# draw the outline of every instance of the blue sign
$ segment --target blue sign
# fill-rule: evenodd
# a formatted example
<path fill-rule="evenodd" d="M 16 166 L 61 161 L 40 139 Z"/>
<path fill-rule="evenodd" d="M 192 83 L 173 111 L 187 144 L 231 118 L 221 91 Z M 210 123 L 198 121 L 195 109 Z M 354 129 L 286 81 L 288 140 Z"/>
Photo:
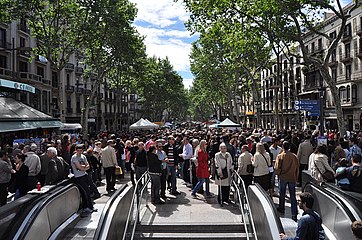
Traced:
<path fill-rule="evenodd" d="M 313 112 L 318 112 L 319 110 L 319 101 L 317 100 L 296 100 L 295 103 L 294 109 L 297 110 L 303 110 Z"/>
<path fill-rule="evenodd" d="M 317 112 L 312 112 L 314 111 L 310 112 L 312 111 L 307 111 L 307 115 L 308 117 L 313 116 L 320 116 L 320 112 L 319 111 Z"/>
<path fill-rule="evenodd" d="M 0 79 L 0 87 L 4 87 L 26 91 L 33 93 L 35 93 L 35 88 L 27 84 L 11 81 L 3 79 Z"/>

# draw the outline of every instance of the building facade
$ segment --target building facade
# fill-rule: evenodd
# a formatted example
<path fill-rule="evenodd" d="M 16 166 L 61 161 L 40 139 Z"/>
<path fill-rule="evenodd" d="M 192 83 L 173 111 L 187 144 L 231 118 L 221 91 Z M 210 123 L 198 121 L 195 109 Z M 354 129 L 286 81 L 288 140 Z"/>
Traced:
<path fill-rule="evenodd" d="M 0 91 L 2 94 L 10 96 L 43 112 L 61 119 L 67 123 L 81 123 L 81 115 L 85 105 L 89 98 L 93 89 L 94 83 L 97 79 L 97 75 L 88 70 L 87 66 L 82 64 L 82 59 L 78 59 L 74 54 L 70 57 L 68 62 L 60 73 L 52 69 L 51 65 L 43 56 L 35 56 L 30 50 L 36 46 L 36 39 L 31 36 L 26 21 L 14 21 L 9 24 L 0 23 L 0 79 L 9 80 L 21 84 L 27 84 L 35 88 L 35 93 L 23 91 L 9 91 L 3 88 Z M 123 89 L 116 89 L 110 88 L 107 80 L 96 89 L 96 96 L 91 103 L 88 119 L 88 123 L 90 131 L 128 129 L 129 124 L 135 119 L 136 115 L 129 116 L 130 107 L 137 108 L 137 101 L 130 105 L 129 100 L 134 98 L 134 94 L 129 94 Z M 61 110 L 61 104 L 63 107 L 63 113 Z"/>
<path fill-rule="evenodd" d="M 294 104 L 296 100 L 319 100 L 323 98 L 325 127 L 332 129 L 336 129 L 337 125 L 335 109 L 335 105 L 329 89 L 327 85 L 321 76 L 320 72 L 312 66 L 307 67 L 299 63 L 298 59 L 280 54 L 278 61 L 274 59 L 274 62 L 279 62 L 279 70 L 277 64 L 274 64 L 271 69 L 264 69 L 261 73 L 262 95 L 261 118 L 263 128 L 272 128 L 277 126 L 288 129 L 294 126 L 304 127 L 318 120 L 318 116 L 314 116 L 309 112 L 294 110 Z M 347 130 L 359 130 L 362 123 L 362 92 L 358 90 L 362 88 L 362 9 L 358 8 L 351 12 L 351 16 L 347 22 L 346 28 L 342 38 L 338 44 L 337 48 L 333 50 L 329 62 L 329 70 L 332 77 L 337 83 L 337 88 L 341 101 Z M 324 55 L 330 43 L 329 40 L 319 35 L 311 33 L 306 33 L 304 39 L 309 54 L 314 55 Z M 330 14 L 326 14 L 324 23 L 319 30 L 333 38 L 338 34 L 341 23 L 338 18 Z M 297 46 L 297 52 L 302 53 Z M 346 6 L 347 11 L 351 6 Z"/>

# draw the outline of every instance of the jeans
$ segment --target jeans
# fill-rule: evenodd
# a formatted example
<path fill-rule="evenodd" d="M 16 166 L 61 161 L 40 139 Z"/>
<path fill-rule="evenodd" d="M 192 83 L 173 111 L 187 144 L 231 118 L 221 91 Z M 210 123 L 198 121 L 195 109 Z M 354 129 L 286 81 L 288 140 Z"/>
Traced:
<path fill-rule="evenodd" d="M 209 184 L 210 181 L 209 178 L 198 178 L 199 180 L 196 185 L 192 191 L 192 194 L 195 195 L 203 185 L 206 181 L 206 189 L 205 193 L 206 195 L 210 195 Z"/>
<path fill-rule="evenodd" d="M 150 173 L 151 181 L 151 200 L 156 203 L 160 202 L 160 193 L 161 183 L 161 179 L 159 175 L 151 174 Z"/>
<path fill-rule="evenodd" d="M 147 170 L 147 167 L 142 167 L 136 166 L 136 181 L 138 181 Z M 142 185 L 141 181 L 140 184 Z"/>
<path fill-rule="evenodd" d="M 106 176 L 106 191 L 110 191 L 114 189 L 116 178 L 115 171 L 115 167 L 106 167 L 105 169 L 104 167 L 104 172 Z"/>
<path fill-rule="evenodd" d="M 168 173 L 171 177 L 171 192 L 174 192 L 172 193 L 176 192 L 177 188 L 176 190 L 176 166 L 168 166 Z"/>
<path fill-rule="evenodd" d="M 296 183 L 294 182 L 288 182 L 282 179 L 279 179 L 279 188 L 280 192 L 279 201 L 279 209 L 283 212 L 285 208 L 285 200 L 286 188 L 288 185 L 289 193 L 290 193 L 291 209 L 292 217 L 296 217 L 297 215 L 297 206 L 296 193 L 295 186 L 296 188 Z"/>
<path fill-rule="evenodd" d="M 162 170 L 162 174 L 160 178 L 161 182 L 161 196 L 164 197 L 165 195 L 166 188 L 167 176 L 168 178 L 167 168 Z"/>
<path fill-rule="evenodd" d="M 0 183 L 0 206 L 2 206 L 6 204 L 7 202 L 7 197 L 8 193 L 7 186 L 8 188 L 8 183 Z"/>
<path fill-rule="evenodd" d="M 93 209 L 93 204 L 90 195 L 90 187 L 89 189 L 90 184 L 88 175 L 87 174 L 80 177 L 74 178 L 75 183 L 79 185 L 81 192 L 83 189 L 82 200 L 83 208 L 88 208 Z"/>
<path fill-rule="evenodd" d="M 89 173 L 88 171 L 88 175 L 89 181 L 88 179 L 90 186 L 89 184 L 90 190 L 90 192 L 94 194 L 100 194 L 96 186 L 94 180 L 93 182 L 94 177 L 93 179 L 93 174 L 95 174 L 95 173 L 92 169 Z"/>

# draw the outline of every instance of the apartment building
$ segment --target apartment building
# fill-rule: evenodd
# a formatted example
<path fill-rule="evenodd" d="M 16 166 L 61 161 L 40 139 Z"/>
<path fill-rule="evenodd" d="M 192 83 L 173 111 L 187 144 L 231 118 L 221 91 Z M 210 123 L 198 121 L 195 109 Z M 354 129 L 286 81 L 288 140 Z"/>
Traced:
<path fill-rule="evenodd" d="M 70 57 L 69 61 L 59 75 L 51 66 L 43 56 L 35 56 L 30 50 L 36 46 L 36 40 L 31 36 L 25 20 L 20 21 L 14 21 L 9 24 L 0 23 L 0 80 L 10 82 L 18 85 L 23 84 L 35 88 L 35 91 L 20 91 L 8 88 L 0 87 L 1 94 L 14 98 L 43 112 L 58 118 L 67 123 L 81 123 L 81 114 L 93 88 L 94 84 L 98 76 L 88 69 L 87 66 L 82 64 L 82 59 L 78 59 L 74 54 Z M 129 106 L 128 99 L 133 97 L 131 94 L 129 98 L 127 91 L 110 88 L 108 83 L 106 82 L 96 89 L 96 97 L 91 103 L 88 119 L 90 131 L 123 129 L 127 129 L 130 123 L 128 114 Z M 63 112 L 60 110 L 63 105 Z"/>
<path fill-rule="evenodd" d="M 324 104 L 324 116 L 326 128 L 337 129 L 336 114 L 332 97 L 329 89 L 318 70 L 312 67 L 307 67 L 299 63 L 297 59 L 280 54 L 279 71 L 276 64 L 270 69 L 265 69 L 261 72 L 262 96 L 262 106 L 261 110 L 262 124 L 263 128 L 271 128 L 277 126 L 276 122 L 279 120 L 279 126 L 285 128 L 289 128 L 293 126 L 302 126 L 317 119 L 317 116 L 309 116 L 308 112 L 294 111 L 294 104 L 295 100 L 319 100 L 322 96 Z M 331 75 L 337 82 L 337 86 L 342 105 L 347 130 L 359 130 L 362 123 L 362 92 L 358 90 L 362 87 L 362 8 L 357 8 L 352 12 L 347 24 L 343 37 L 329 59 L 329 70 Z M 316 55 L 324 55 L 327 47 L 330 43 L 327 39 L 312 33 L 305 34 L 305 42 L 309 54 Z M 326 14 L 323 27 L 319 30 L 333 38 L 338 34 L 341 23 L 339 19 L 331 14 Z M 352 6 L 347 6 L 347 10 Z"/>

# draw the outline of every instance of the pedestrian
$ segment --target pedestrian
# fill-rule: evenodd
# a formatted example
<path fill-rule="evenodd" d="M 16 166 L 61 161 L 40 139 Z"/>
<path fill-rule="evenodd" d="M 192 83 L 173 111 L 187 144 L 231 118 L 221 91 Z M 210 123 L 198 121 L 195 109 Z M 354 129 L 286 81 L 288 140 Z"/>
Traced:
<path fill-rule="evenodd" d="M 85 155 L 90 166 L 90 167 L 87 171 L 88 176 L 89 180 L 90 186 L 91 197 L 94 199 L 100 198 L 101 196 L 98 190 L 96 185 L 96 181 L 94 181 L 93 174 L 95 174 L 94 168 L 95 169 L 96 169 L 100 163 L 99 162 L 95 156 L 93 154 L 93 150 L 90 146 L 90 148 L 88 148 Z"/>
<path fill-rule="evenodd" d="M 39 156 L 41 164 L 41 170 L 38 176 L 39 181 L 42 187 L 43 186 L 45 185 L 45 181 L 47 173 L 48 173 L 48 169 L 50 158 L 48 155 L 47 150 L 52 145 L 47 145 L 44 153 Z"/>
<path fill-rule="evenodd" d="M 215 182 L 218 186 L 218 203 L 222 205 L 223 205 L 224 202 L 230 203 L 229 194 L 230 193 L 231 177 L 233 169 L 232 160 L 231 154 L 227 152 L 227 146 L 223 143 L 221 143 L 219 147 L 220 147 L 220 152 L 218 152 L 215 156 L 216 176 Z"/>
<path fill-rule="evenodd" d="M 71 158 L 71 166 L 73 170 L 74 178 L 75 183 L 78 184 L 83 192 L 82 196 L 83 212 L 87 214 L 91 213 L 98 210 L 93 208 L 93 205 L 90 194 L 90 190 L 89 186 L 90 186 L 88 175 L 86 171 L 90 168 L 89 164 L 86 158 L 82 153 L 83 153 L 83 145 L 79 144 L 75 147 L 76 152 Z"/>
<path fill-rule="evenodd" d="M 7 155 L 7 152 L 5 151 L 0 151 L 0 206 L 2 206 L 6 204 L 7 203 L 8 187 L 9 183 L 11 179 L 11 174 L 16 172 L 12 168 L 12 166 L 10 161 Z"/>
<path fill-rule="evenodd" d="M 330 181 L 328 179 L 324 179 L 324 177 L 323 177 L 327 171 L 331 172 L 332 174 L 330 175 L 334 175 L 335 173 L 331 166 L 330 166 L 328 162 L 328 158 L 326 154 L 327 152 L 326 145 L 321 145 L 316 148 L 316 149 L 314 153 L 314 156 L 311 163 L 311 174 L 314 179 L 319 182 L 328 181 Z"/>
<path fill-rule="evenodd" d="M 192 181 L 191 183 L 189 168 L 190 170 L 190 163 L 191 159 L 193 156 L 193 151 L 192 146 L 189 142 L 189 138 L 188 137 L 184 137 L 183 140 L 183 144 L 182 153 L 178 156 L 183 159 L 183 161 L 181 165 L 181 167 L 183 179 L 185 181 L 186 185 L 191 187 Z"/>
<path fill-rule="evenodd" d="M 160 196 L 162 199 L 166 199 L 166 194 L 165 196 L 166 191 L 166 187 L 168 174 L 167 169 L 167 161 L 168 161 L 166 152 L 164 151 L 163 150 L 163 146 L 161 142 L 158 142 L 157 145 L 157 149 L 156 153 L 158 157 L 161 162 L 161 168 L 162 170 L 160 178 L 161 183 L 161 189 Z"/>
<path fill-rule="evenodd" d="M 115 144 L 114 140 L 109 140 L 107 141 L 107 145 L 103 150 L 102 148 L 102 153 L 101 158 L 104 171 L 104 172 L 106 176 L 106 191 L 110 194 L 111 192 L 116 190 L 115 187 L 116 178 L 115 169 L 118 165 L 116 156 L 116 152 L 114 148 Z"/>
<path fill-rule="evenodd" d="M 35 189 L 38 181 L 37 176 L 40 173 L 41 169 L 41 164 L 39 156 L 35 153 L 37 146 L 34 142 L 31 146 L 25 146 L 24 148 L 26 153 L 25 165 L 27 165 L 29 169 L 28 180 L 28 191 Z"/>
<path fill-rule="evenodd" d="M 312 143 L 310 142 L 311 136 L 309 135 L 307 135 L 304 140 L 299 146 L 297 154 L 297 157 L 299 161 L 299 167 L 298 182 L 298 186 L 301 186 L 302 182 L 302 171 L 308 169 L 308 163 L 310 155 L 312 154 L 314 150 L 313 147 Z"/>
<path fill-rule="evenodd" d="M 252 184 L 253 177 L 253 173 L 254 167 L 253 169 L 251 160 L 253 156 L 250 154 L 249 149 L 247 145 L 243 145 L 241 148 L 241 152 L 242 152 L 238 159 L 238 169 L 237 171 L 239 175 L 242 179 L 244 183 L 246 191 L 248 188 L 248 186 Z"/>
<path fill-rule="evenodd" d="M 350 191 L 356 192 L 358 193 L 362 193 L 362 173 L 361 156 L 357 154 L 356 154 L 352 156 L 352 166 L 345 168 L 344 171 L 339 172 L 336 176 L 336 179 L 339 180 L 346 178 L 349 180 L 349 187 Z"/>
<path fill-rule="evenodd" d="M 209 186 L 210 182 L 209 177 L 210 179 L 210 174 L 208 164 L 208 154 L 206 149 L 207 145 L 207 141 L 205 140 L 201 140 L 198 150 L 197 158 L 197 162 L 196 175 L 198 179 L 198 182 L 192 191 L 191 195 L 196 198 L 196 194 L 204 183 L 206 183 L 205 190 L 206 188 L 205 195 L 207 197 L 211 197 L 210 188 Z"/>
<path fill-rule="evenodd" d="M 168 142 L 164 145 L 163 149 L 167 156 L 167 168 L 168 174 L 170 177 L 170 185 L 171 183 L 170 189 L 170 193 L 173 195 L 178 195 L 181 193 L 177 191 L 177 187 L 176 180 L 177 182 L 176 175 L 176 169 L 178 165 L 178 148 L 175 144 L 175 139 L 173 135 L 169 135 L 168 138 Z"/>
<path fill-rule="evenodd" d="M 283 233 L 280 234 L 280 239 L 287 240 L 299 240 L 303 239 L 310 240 L 320 240 L 325 239 L 325 234 L 322 225 L 322 220 L 318 213 L 312 210 L 313 205 L 314 203 L 314 199 L 311 193 L 305 192 L 301 194 L 300 193 L 299 208 L 304 211 L 302 217 L 299 219 L 296 232 L 296 236 L 292 237 L 288 237 Z"/>
<path fill-rule="evenodd" d="M 53 185 L 63 180 L 68 176 L 69 172 L 69 166 L 67 162 L 61 157 L 59 156 L 58 158 L 56 148 L 50 146 L 47 150 L 47 154 L 49 158 L 48 169 L 47 174 L 45 178 L 45 184 L 48 185 Z"/>
<path fill-rule="evenodd" d="M 26 156 L 24 154 L 20 153 L 18 153 L 15 158 L 16 165 L 15 182 L 15 190 L 16 188 L 14 199 L 15 200 L 21 197 L 26 195 L 28 191 L 27 187 L 27 183 L 29 170 L 28 166 L 27 166 L 24 164 Z"/>
<path fill-rule="evenodd" d="M 161 182 L 162 166 L 162 161 L 160 161 L 156 153 L 156 147 L 152 145 L 151 145 L 148 152 L 147 153 L 147 161 L 148 169 L 151 179 L 151 202 L 155 204 L 163 204 L 164 202 L 160 197 Z"/>
<path fill-rule="evenodd" d="M 136 152 L 135 161 L 136 177 L 136 181 L 138 181 L 147 170 L 147 155 L 146 151 L 144 147 L 144 143 L 143 142 L 139 142 L 138 145 L 138 149 Z M 141 181 L 139 184 L 139 186 L 140 188 L 143 184 Z"/>
<path fill-rule="evenodd" d="M 263 144 L 262 143 L 258 143 L 257 145 L 256 143 L 256 152 L 254 155 L 253 159 L 251 160 L 254 167 L 254 183 L 258 183 L 265 191 L 269 191 L 267 190 L 270 189 L 271 181 L 269 171 L 269 166 L 271 166 L 271 162 L 270 155 L 266 152 Z"/>
<path fill-rule="evenodd" d="M 351 225 L 351 229 L 355 237 L 355 240 L 362 240 L 362 221 L 354 221 Z"/>
<path fill-rule="evenodd" d="M 279 181 L 279 206 L 278 211 L 283 215 L 285 211 L 285 203 L 286 187 L 288 187 L 289 192 L 290 196 L 291 206 L 292 219 L 297 222 L 297 210 L 296 189 L 296 185 L 298 178 L 299 167 L 299 163 L 298 159 L 296 155 L 290 151 L 290 144 L 288 141 L 284 141 L 282 147 L 283 145 L 283 151 L 278 155 L 275 163 L 275 167 L 276 175 L 278 175 Z"/>

